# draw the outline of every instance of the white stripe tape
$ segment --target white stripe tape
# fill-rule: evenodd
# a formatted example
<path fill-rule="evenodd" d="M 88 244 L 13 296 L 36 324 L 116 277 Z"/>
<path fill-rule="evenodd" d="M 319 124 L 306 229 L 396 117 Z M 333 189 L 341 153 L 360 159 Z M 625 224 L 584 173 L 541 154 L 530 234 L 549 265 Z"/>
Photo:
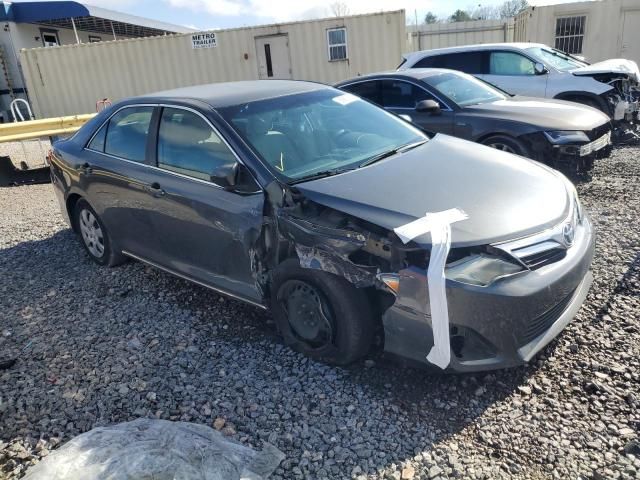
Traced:
<path fill-rule="evenodd" d="M 428 213 L 423 217 L 393 230 L 405 244 L 413 239 L 430 232 L 432 245 L 427 273 L 429 298 L 434 344 L 430 352 L 427 356 L 427 360 L 443 369 L 450 364 L 450 355 L 449 320 L 446 292 L 445 266 L 451 243 L 451 224 L 468 218 L 467 214 L 460 209 L 454 208 L 442 212 Z"/>

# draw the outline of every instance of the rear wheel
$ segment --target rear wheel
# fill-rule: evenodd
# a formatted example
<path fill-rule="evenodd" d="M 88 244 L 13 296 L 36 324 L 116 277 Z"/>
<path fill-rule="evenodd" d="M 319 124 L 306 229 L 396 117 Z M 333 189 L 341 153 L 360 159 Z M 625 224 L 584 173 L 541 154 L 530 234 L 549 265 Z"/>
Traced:
<path fill-rule="evenodd" d="M 531 154 L 528 147 L 521 141 L 513 137 L 505 135 L 494 135 L 482 141 L 482 144 L 505 152 L 520 155 L 526 157 L 531 158 Z"/>
<path fill-rule="evenodd" d="M 273 275 L 271 286 L 271 299 L 272 309 L 276 323 L 286 343 L 293 349 L 308 356 L 333 364 L 342 365 L 349 364 L 365 355 L 372 343 L 374 332 L 374 322 L 365 294 L 343 278 L 323 271 L 302 268 L 296 259 L 289 259 L 278 266 Z"/>
<path fill-rule="evenodd" d="M 122 263 L 126 258 L 118 252 L 114 252 L 108 232 L 96 213 L 86 200 L 80 199 L 76 204 L 74 210 L 74 223 L 77 231 L 80 235 L 84 248 L 93 261 L 101 265 L 112 266 Z"/>

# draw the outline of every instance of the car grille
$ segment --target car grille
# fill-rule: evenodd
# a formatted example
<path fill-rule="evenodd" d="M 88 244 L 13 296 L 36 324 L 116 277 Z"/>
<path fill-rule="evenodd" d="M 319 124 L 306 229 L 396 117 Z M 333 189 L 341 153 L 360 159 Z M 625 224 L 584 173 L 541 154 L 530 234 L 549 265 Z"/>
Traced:
<path fill-rule="evenodd" d="M 546 331 L 560 316 L 565 310 L 573 297 L 574 293 L 573 291 L 557 304 L 545 313 L 534 319 L 528 324 L 524 332 L 523 338 L 526 344 L 528 343 Z"/>
<path fill-rule="evenodd" d="M 611 126 L 608 122 L 596 128 L 585 132 L 589 138 L 590 142 L 598 139 L 605 135 L 605 134 L 611 130 Z"/>
<path fill-rule="evenodd" d="M 567 252 L 565 247 L 554 241 L 546 241 L 540 243 L 513 250 L 510 252 L 515 256 L 530 269 L 534 270 L 558 261 L 565 257 Z"/>
<path fill-rule="evenodd" d="M 520 257 L 520 260 L 528 267 L 533 270 L 555 262 L 560 260 L 566 256 L 566 249 L 562 248 L 554 248 L 549 250 L 534 254 L 524 257 Z"/>

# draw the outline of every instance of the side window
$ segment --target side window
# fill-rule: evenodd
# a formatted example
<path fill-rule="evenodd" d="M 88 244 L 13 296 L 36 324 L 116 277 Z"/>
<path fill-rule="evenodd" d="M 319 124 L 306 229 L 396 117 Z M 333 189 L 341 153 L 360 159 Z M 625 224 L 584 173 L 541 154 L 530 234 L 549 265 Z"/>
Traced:
<path fill-rule="evenodd" d="M 87 148 L 100 152 L 104 152 L 104 147 L 106 135 L 107 128 L 107 124 L 105 123 L 94 136 L 93 138 L 87 146 Z"/>
<path fill-rule="evenodd" d="M 431 56 L 420 59 L 412 68 L 440 68 L 442 65 L 442 56 Z"/>
<path fill-rule="evenodd" d="M 353 94 L 368 100 L 378 105 L 382 104 L 380 93 L 380 80 L 370 81 L 361 82 L 344 87 L 343 90 L 347 91 Z"/>
<path fill-rule="evenodd" d="M 153 108 L 154 107 L 132 107 L 124 108 L 113 116 L 109 121 L 104 144 L 104 152 L 125 159 L 141 163 L 145 162 L 145 157 L 147 139 Z"/>
<path fill-rule="evenodd" d="M 382 106 L 392 108 L 415 108 L 417 102 L 427 99 L 433 98 L 424 90 L 408 82 L 396 80 L 384 80 L 382 83 Z"/>
<path fill-rule="evenodd" d="M 237 161 L 232 152 L 204 119 L 192 112 L 181 109 L 169 108 L 164 108 L 161 116 L 157 150 L 158 167 L 177 173 L 198 179 L 210 181 L 214 168 L 223 163 Z"/>
<path fill-rule="evenodd" d="M 451 54 L 441 56 L 441 63 L 436 67 L 455 70 L 470 74 L 480 74 L 485 73 L 486 69 L 484 67 L 485 52 L 480 51 L 478 52 L 467 52 Z"/>
<path fill-rule="evenodd" d="M 490 74 L 497 75 L 535 75 L 534 62 L 520 54 L 513 52 L 491 52 L 490 59 Z"/>

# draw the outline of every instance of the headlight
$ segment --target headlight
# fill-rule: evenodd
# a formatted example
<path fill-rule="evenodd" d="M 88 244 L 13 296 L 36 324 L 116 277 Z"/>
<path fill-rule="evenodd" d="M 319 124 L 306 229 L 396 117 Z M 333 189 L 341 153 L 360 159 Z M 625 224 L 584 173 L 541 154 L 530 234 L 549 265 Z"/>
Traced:
<path fill-rule="evenodd" d="M 514 274 L 525 270 L 523 266 L 508 262 L 499 258 L 482 254 L 469 256 L 447 265 L 445 270 L 445 274 L 448 279 L 468 284 L 482 286 L 486 286 L 500 278 Z"/>
<path fill-rule="evenodd" d="M 585 132 L 581 131 L 545 131 L 544 133 L 547 138 L 552 144 L 556 144 L 560 145 L 576 143 L 584 142 L 588 143 L 589 139 Z"/>

